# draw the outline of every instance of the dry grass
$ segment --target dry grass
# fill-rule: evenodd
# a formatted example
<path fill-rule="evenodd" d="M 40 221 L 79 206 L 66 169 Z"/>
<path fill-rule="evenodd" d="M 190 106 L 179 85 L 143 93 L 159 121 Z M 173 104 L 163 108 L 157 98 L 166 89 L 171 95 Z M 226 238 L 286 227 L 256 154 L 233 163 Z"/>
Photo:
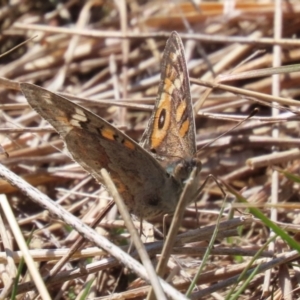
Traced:
<path fill-rule="evenodd" d="M 29 106 L 20 92 L 19 82 L 30 82 L 64 94 L 117 126 L 134 139 L 138 140 L 146 126 L 156 96 L 160 70 L 160 58 L 170 32 L 177 29 L 184 41 L 195 106 L 200 109 L 196 118 L 198 150 L 203 163 L 202 180 L 212 173 L 222 183 L 227 194 L 226 201 L 218 186 L 212 180 L 207 184 L 198 203 L 187 208 L 167 266 L 166 277 L 171 285 L 163 284 L 163 290 L 173 299 L 182 299 L 199 268 L 206 250 L 210 250 L 191 293 L 191 299 L 234 299 L 230 291 L 245 286 L 238 294 L 238 299 L 258 299 L 262 295 L 268 299 L 296 299 L 300 297 L 298 286 L 299 277 L 297 235 L 299 228 L 299 123 L 299 69 L 296 64 L 300 61 L 299 39 L 300 5 L 297 0 L 280 3 L 278 7 L 258 1 L 248 2 L 242 1 L 235 9 L 216 3 L 204 3 L 197 8 L 189 2 L 121 0 L 117 1 L 67 1 L 63 2 L 21 1 L 14 5 L 3 5 L 0 9 L 1 33 L 1 54 L 29 38 L 36 37 L 14 51 L 0 58 L 1 110 L 1 128 L 2 164 L 17 176 L 4 169 L 0 169 L 1 209 L 0 229 L 1 241 L 1 299 L 23 297 L 25 291 L 30 298 L 55 299 L 95 298 L 108 299 L 145 299 L 150 289 L 146 279 L 149 273 L 136 260 L 140 257 L 129 247 L 131 234 L 115 209 L 103 217 L 103 209 L 111 199 L 107 192 L 65 154 L 62 140 Z M 159 261 L 163 243 L 161 218 L 153 221 L 153 225 L 143 222 L 143 241 L 153 265 Z M 254 108 L 260 108 L 258 113 L 230 132 L 226 132 L 250 114 Z M 273 67 L 296 65 L 292 69 L 284 69 L 281 75 L 271 77 L 280 70 Z M 39 189 L 44 195 L 30 188 L 21 178 Z M 58 267 L 56 261 L 65 257 L 65 262 Z M 17 287 L 17 296 L 12 296 L 14 283 Z M 131 260 L 120 251 L 130 251 Z M 246 270 L 247 274 L 238 282 L 239 275 Z M 96 228 L 97 234 L 83 223 Z M 22 253 L 26 260 L 25 266 L 21 262 Z M 54 206 L 45 195 L 56 201 Z M 242 194 L 249 204 L 237 204 L 244 201 Z M 226 133 L 210 145 L 212 140 Z M 22 239 L 28 242 L 28 251 Z M 274 239 L 274 232 L 281 236 Z M 139 229 L 138 219 L 134 224 Z M 230 85 L 230 89 L 220 83 Z"/>

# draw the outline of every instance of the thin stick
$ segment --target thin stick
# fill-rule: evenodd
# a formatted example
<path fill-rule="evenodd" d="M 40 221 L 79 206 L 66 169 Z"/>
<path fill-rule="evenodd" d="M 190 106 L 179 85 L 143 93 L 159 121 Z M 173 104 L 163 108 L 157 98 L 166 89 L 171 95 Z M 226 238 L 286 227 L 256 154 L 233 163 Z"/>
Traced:
<path fill-rule="evenodd" d="M 152 264 L 150 259 L 137 231 L 133 223 L 126 207 L 123 200 L 119 194 L 117 190 L 106 169 L 101 169 L 100 172 L 103 179 L 107 188 L 111 194 L 111 195 L 115 201 L 118 208 L 131 235 L 132 240 L 146 269 L 148 273 L 149 279 L 157 299 L 167 299 L 163 291 L 157 275 Z"/>
<path fill-rule="evenodd" d="M 135 33 L 127 32 L 125 36 L 124 33 L 119 31 L 105 30 L 81 29 L 82 30 L 75 29 L 41 25 L 19 23 L 14 23 L 14 28 L 25 30 L 35 30 L 45 32 L 58 33 L 62 33 L 70 35 L 79 35 L 88 37 L 103 38 L 131 39 L 141 39 L 143 40 L 147 38 L 167 38 L 170 36 L 170 32 L 166 32 L 142 33 Z M 234 36 L 215 35 L 207 34 L 201 34 L 181 33 L 180 36 L 183 39 L 199 40 L 201 41 L 221 43 L 239 43 L 261 45 L 271 45 L 294 46 L 300 46 L 300 41 L 296 39 L 283 39 L 261 38 L 250 38 Z"/>
<path fill-rule="evenodd" d="M 179 228 L 181 224 L 186 206 L 188 202 L 188 200 L 191 196 L 191 186 L 195 179 L 197 170 L 194 168 L 191 173 L 185 186 L 183 190 L 176 208 L 169 232 L 163 248 L 161 256 L 156 269 L 158 276 L 164 276 L 169 257 L 172 251 L 172 249 L 176 240 L 176 236 Z M 148 296 L 148 299 L 154 299 L 152 288 Z"/>
<path fill-rule="evenodd" d="M 10 205 L 7 200 L 6 196 L 2 194 L 1 201 L 1 206 L 5 214 L 7 220 L 13 233 L 17 243 L 24 256 L 25 261 L 30 274 L 35 283 L 35 286 L 38 290 L 43 300 L 51 299 L 50 295 L 47 289 L 40 273 L 37 268 L 36 264 L 30 255 L 28 247 L 18 224 L 15 218 Z"/>

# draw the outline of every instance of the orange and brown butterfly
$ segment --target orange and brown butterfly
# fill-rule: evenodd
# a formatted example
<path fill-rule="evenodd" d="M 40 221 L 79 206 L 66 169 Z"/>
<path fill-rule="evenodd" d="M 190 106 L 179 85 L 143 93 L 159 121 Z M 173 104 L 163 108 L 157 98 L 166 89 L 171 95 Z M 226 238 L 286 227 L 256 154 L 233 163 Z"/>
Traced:
<path fill-rule="evenodd" d="M 82 107 L 58 95 L 32 84 L 22 83 L 21 88 L 31 107 L 52 125 L 65 141 L 68 150 L 75 161 L 101 183 L 102 179 L 100 173 L 101 168 L 105 168 L 109 171 L 110 175 L 130 212 L 144 219 L 150 219 L 156 216 L 174 212 L 185 182 L 191 170 L 195 167 L 200 171 L 200 163 L 195 157 L 196 152 L 195 137 L 195 124 L 191 99 L 188 74 L 181 39 L 177 33 L 173 32 L 167 42 L 162 61 L 161 79 L 154 111 L 140 145 L 103 119 Z"/>

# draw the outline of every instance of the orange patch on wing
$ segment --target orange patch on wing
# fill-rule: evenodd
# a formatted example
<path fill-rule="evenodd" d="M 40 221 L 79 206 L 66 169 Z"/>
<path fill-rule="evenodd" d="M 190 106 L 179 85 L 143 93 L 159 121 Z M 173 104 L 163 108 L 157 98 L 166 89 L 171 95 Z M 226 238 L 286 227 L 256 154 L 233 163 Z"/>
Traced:
<path fill-rule="evenodd" d="M 123 182 L 118 179 L 120 178 L 114 178 L 114 181 L 116 185 L 116 187 L 118 191 L 121 195 L 125 192 L 127 192 L 127 188 Z"/>
<path fill-rule="evenodd" d="M 168 110 L 166 111 L 169 112 L 171 111 L 171 96 L 167 93 L 163 93 L 165 92 L 161 93 L 159 102 L 158 109 L 155 114 L 155 118 L 156 118 L 158 118 L 162 109 Z M 156 119 L 156 123 L 157 122 L 159 121 Z"/>
<path fill-rule="evenodd" d="M 164 90 L 168 92 L 169 92 L 173 85 L 173 83 L 169 78 L 165 78 L 164 83 Z"/>
<path fill-rule="evenodd" d="M 159 105 L 155 114 L 154 119 L 154 123 L 153 130 L 151 136 L 151 148 L 157 148 L 162 142 L 167 133 L 167 131 L 170 125 L 171 100 L 171 96 L 168 94 L 163 92 L 160 96 Z M 164 109 L 165 111 L 165 117 L 164 121 L 163 126 L 162 128 L 159 128 L 161 114 Z"/>
<path fill-rule="evenodd" d="M 115 140 L 114 134 L 115 136 L 116 132 L 112 129 L 107 127 L 104 127 L 101 131 L 102 136 L 105 138 L 109 140 Z"/>
<path fill-rule="evenodd" d="M 183 122 L 180 128 L 179 133 L 181 137 L 184 137 L 188 131 L 190 123 L 188 119 L 187 120 Z"/>
<path fill-rule="evenodd" d="M 64 115 L 58 115 L 56 118 L 56 120 L 64 124 L 70 124 L 70 121 L 68 117 Z"/>
<path fill-rule="evenodd" d="M 166 80 L 170 81 L 173 85 L 175 80 L 177 76 L 177 74 L 175 68 L 170 64 L 166 66 L 166 72 L 165 70 L 166 75 L 165 82 L 166 84 Z"/>
<path fill-rule="evenodd" d="M 186 106 L 186 101 L 182 101 L 178 107 L 177 106 L 176 115 L 176 121 L 179 122 L 182 118 L 184 112 L 185 112 L 187 105 Z"/>
<path fill-rule="evenodd" d="M 123 143 L 125 147 L 130 148 L 128 149 L 134 150 L 135 149 L 135 145 L 129 140 L 125 139 L 127 140 L 124 140 L 124 143 Z"/>

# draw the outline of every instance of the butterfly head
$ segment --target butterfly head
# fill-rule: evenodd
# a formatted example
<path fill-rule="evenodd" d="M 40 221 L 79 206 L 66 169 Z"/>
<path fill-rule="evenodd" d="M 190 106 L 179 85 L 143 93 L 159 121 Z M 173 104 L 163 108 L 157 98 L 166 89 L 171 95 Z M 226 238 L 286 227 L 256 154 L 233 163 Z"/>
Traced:
<path fill-rule="evenodd" d="M 196 174 L 197 176 L 200 172 L 202 165 L 200 160 L 196 158 L 193 158 L 189 159 L 183 159 L 179 161 L 174 164 L 168 166 L 168 170 L 172 172 L 172 174 L 177 181 L 182 183 L 183 185 L 189 177 L 194 167 L 195 169 L 196 167 Z"/>

